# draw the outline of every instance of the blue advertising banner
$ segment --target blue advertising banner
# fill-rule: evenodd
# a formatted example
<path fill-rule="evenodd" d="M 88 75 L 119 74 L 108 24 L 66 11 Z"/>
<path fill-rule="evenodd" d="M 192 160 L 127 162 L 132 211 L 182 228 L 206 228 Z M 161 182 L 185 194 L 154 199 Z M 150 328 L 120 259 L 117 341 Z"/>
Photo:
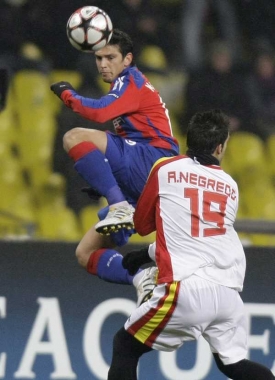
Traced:
<path fill-rule="evenodd" d="M 1 266 L 0 287 L 0 379 L 10 380 L 36 379 L 40 380 L 57 379 L 65 380 L 69 379 L 90 380 L 106 379 L 112 351 L 112 340 L 115 333 L 122 325 L 135 306 L 136 298 L 134 287 L 107 283 L 89 274 L 78 265 L 74 255 L 75 245 L 71 243 L 27 242 L 0 242 L 0 262 Z M 247 248 L 246 252 L 247 258 L 247 274 L 242 297 L 244 301 L 249 329 L 249 358 L 264 364 L 275 372 L 275 249 L 267 248 Z M 226 378 L 217 370 L 207 343 L 202 339 L 197 342 L 189 342 L 179 350 L 172 353 L 152 352 L 141 358 L 139 369 L 139 379 L 146 380 L 221 380 Z"/>

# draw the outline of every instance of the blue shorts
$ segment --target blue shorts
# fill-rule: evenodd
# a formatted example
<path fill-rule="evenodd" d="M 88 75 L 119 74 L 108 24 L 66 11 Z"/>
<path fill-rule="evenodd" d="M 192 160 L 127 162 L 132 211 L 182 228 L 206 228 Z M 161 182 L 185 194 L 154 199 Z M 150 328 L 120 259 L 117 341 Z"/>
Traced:
<path fill-rule="evenodd" d="M 108 142 L 105 155 L 108 160 L 115 178 L 128 202 L 135 205 L 144 187 L 153 164 L 159 159 L 163 157 L 170 157 L 175 156 L 175 152 L 165 149 L 154 147 L 148 144 L 144 144 L 125 139 L 112 133 L 107 133 Z"/>

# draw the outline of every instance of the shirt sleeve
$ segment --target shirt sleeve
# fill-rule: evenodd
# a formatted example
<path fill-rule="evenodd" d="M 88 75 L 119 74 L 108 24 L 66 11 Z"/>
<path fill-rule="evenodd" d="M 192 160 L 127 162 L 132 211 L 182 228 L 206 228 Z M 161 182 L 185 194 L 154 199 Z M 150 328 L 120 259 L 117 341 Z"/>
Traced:
<path fill-rule="evenodd" d="M 135 228 L 139 235 L 144 236 L 148 235 L 156 230 L 156 223 L 155 218 L 156 208 L 159 200 L 159 196 L 158 173 L 157 168 L 153 169 L 148 178 L 147 182 L 139 199 L 137 205 L 134 215 L 134 222 Z"/>
<path fill-rule="evenodd" d="M 136 111 L 139 107 L 140 99 L 140 92 L 131 79 L 128 77 L 126 78 L 119 78 L 107 95 L 104 96 L 99 99 L 94 99 L 78 95 L 74 90 L 67 90 L 63 91 L 61 97 L 65 105 L 73 110 L 73 111 L 90 120 L 101 123 L 111 120 L 119 116 Z"/>

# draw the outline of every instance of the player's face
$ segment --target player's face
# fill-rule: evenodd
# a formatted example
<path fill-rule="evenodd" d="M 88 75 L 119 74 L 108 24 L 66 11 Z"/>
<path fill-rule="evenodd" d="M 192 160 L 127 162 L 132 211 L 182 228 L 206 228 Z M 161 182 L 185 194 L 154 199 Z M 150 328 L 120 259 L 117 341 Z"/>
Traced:
<path fill-rule="evenodd" d="M 131 64 L 132 58 L 132 53 L 127 54 L 124 59 L 117 45 L 108 45 L 103 48 L 95 52 L 96 62 L 98 70 L 101 75 L 104 82 L 109 83 L 113 82 L 123 70 Z"/>

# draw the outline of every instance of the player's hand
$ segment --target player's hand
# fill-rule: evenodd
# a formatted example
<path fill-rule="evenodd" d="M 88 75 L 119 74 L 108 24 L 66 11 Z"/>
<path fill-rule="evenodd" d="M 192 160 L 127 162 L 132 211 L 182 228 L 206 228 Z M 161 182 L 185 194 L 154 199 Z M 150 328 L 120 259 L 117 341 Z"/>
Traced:
<path fill-rule="evenodd" d="M 135 275 L 140 267 L 145 264 L 150 263 L 154 262 L 153 261 L 150 257 L 148 252 L 149 248 L 148 246 L 139 250 L 132 251 L 126 254 L 123 258 L 122 262 L 122 266 L 126 269 L 127 269 L 130 275 Z"/>
<path fill-rule="evenodd" d="M 62 82 L 58 82 L 51 85 L 50 89 L 60 98 L 63 91 L 68 90 L 75 90 L 69 82 L 61 81 Z"/>

